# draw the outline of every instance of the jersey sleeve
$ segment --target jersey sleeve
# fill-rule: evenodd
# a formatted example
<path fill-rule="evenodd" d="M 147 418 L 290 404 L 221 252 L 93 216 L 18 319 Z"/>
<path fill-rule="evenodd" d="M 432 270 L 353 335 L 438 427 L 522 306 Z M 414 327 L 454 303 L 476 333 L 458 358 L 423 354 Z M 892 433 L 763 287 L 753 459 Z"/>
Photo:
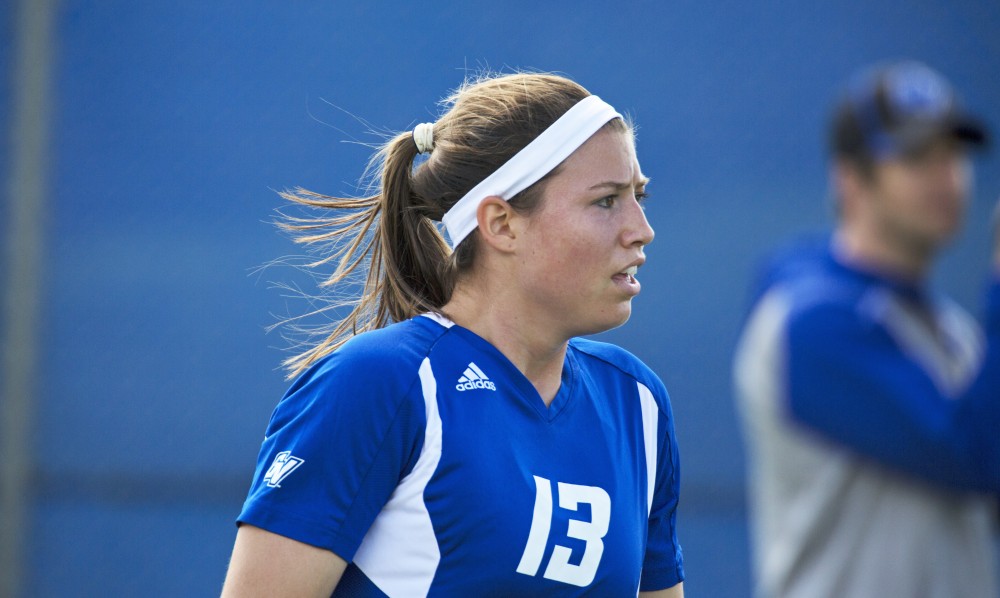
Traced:
<path fill-rule="evenodd" d="M 987 343 L 984 360 L 970 386 L 958 397 L 945 397 L 924 370 L 900 351 L 884 329 L 860 318 L 855 311 L 839 304 L 812 308 L 790 319 L 787 336 L 788 409 L 792 418 L 829 439 L 888 466 L 932 482 L 961 489 L 1000 492 L 1000 372 L 1000 281 L 994 281 L 988 293 L 986 327 Z"/>
<path fill-rule="evenodd" d="M 652 386 L 659 410 L 657 424 L 657 468 L 653 500 L 648 522 L 647 543 L 640 583 L 640 591 L 652 591 L 670 588 L 684 580 L 684 574 L 682 550 L 677 538 L 676 523 L 680 481 L 680 465 L 672 412 L 666 389 L 660 384 Z"/>
<path fill-rule="evenodd" d="M 259 454 L 254 480 L 237 523 L 248 524 L 333 552 L 350 563 L 365 534 L 402 477 L 411 470 L 419 454 L 423 439 L 425 411 L 411 390 L 416 381 L 416 368 L 401 368 L 399 363 L 383 364 L 374 359 L 336 353 L 297 380 L 274 410 Z M 414 373 L 409 380 L 398 372 L 407 371 Z"/>

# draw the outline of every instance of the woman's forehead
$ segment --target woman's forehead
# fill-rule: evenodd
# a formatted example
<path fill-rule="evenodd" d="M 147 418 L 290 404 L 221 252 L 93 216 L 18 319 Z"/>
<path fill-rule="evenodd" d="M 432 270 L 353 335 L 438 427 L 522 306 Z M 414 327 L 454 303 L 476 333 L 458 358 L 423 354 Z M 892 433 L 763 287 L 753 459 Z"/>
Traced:
<path fill-rule="evenodd" d="M 616 188 L 630 188 L 643 185 L 649 181 L 642 173 L 635 151 L 634 137 L 630 131 L 623 131 L 605 128 L 598 132 L 567 158 L 557 178 L 565 177 L 574 179 L 577 183 L 588 189 L 601 187 Z"/>

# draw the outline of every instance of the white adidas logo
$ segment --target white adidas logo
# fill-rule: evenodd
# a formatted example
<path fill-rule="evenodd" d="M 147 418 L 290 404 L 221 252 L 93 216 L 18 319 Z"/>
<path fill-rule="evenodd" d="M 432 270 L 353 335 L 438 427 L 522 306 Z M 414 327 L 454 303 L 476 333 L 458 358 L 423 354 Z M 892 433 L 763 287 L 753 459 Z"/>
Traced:
<path fill-rule="evenodd" d="M 477 389 L 487 389 L 492 391 L 496 391 L 496 386 L 482 370 L 474 363 L 470 362 L 463 374 L 458 380 L 455 390 L 462 391 Z"/>

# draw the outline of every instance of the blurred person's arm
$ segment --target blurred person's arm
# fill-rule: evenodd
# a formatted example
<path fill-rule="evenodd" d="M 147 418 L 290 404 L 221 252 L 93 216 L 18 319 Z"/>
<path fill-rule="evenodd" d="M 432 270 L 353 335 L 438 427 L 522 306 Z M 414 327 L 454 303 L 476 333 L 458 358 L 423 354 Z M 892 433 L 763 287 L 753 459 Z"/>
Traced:
<path fill-rule="evenodd" d="M 994 271 L 987 295 L 984 325 L 986 345 L 981 366 L 968 387 L 958 397 L 946 396 L 925 371 L 899 349 L 894 339 L 884 329 L 860 318 L 855 310 L 831 302 L 792 316 L 788 329 L 787 356 L 788 411 L 792 418 L 831 440 L 890 467 L 931 482 L 955 488 L 1000 493 L 1000 381 L 1000 237 L 996 237 L 994 251 Z"/>
<path fill-rule="evenodd" d="M 345 561 L 331 551 L 315 547 L 248 525 L 242 525 L 239 529 L 222 594 L 222 598 L 306 596 L 329 597 L 339 581 L 347 565 Z"/>

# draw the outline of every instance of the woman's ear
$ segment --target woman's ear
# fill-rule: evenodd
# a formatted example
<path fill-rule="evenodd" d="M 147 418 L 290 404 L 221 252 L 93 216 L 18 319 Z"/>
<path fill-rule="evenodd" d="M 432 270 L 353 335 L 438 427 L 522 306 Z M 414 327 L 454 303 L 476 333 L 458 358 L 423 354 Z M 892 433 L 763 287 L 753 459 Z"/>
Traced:
<path fill-rule="evenodd" d="M 518 216 L 508 202 L 497 196 L 491 196 L 484 199 L 477 208 L 477 221 L 481 241 L 501 252 L 509 252 L 513 251 L 517 237 L 515 220 Z"/>

